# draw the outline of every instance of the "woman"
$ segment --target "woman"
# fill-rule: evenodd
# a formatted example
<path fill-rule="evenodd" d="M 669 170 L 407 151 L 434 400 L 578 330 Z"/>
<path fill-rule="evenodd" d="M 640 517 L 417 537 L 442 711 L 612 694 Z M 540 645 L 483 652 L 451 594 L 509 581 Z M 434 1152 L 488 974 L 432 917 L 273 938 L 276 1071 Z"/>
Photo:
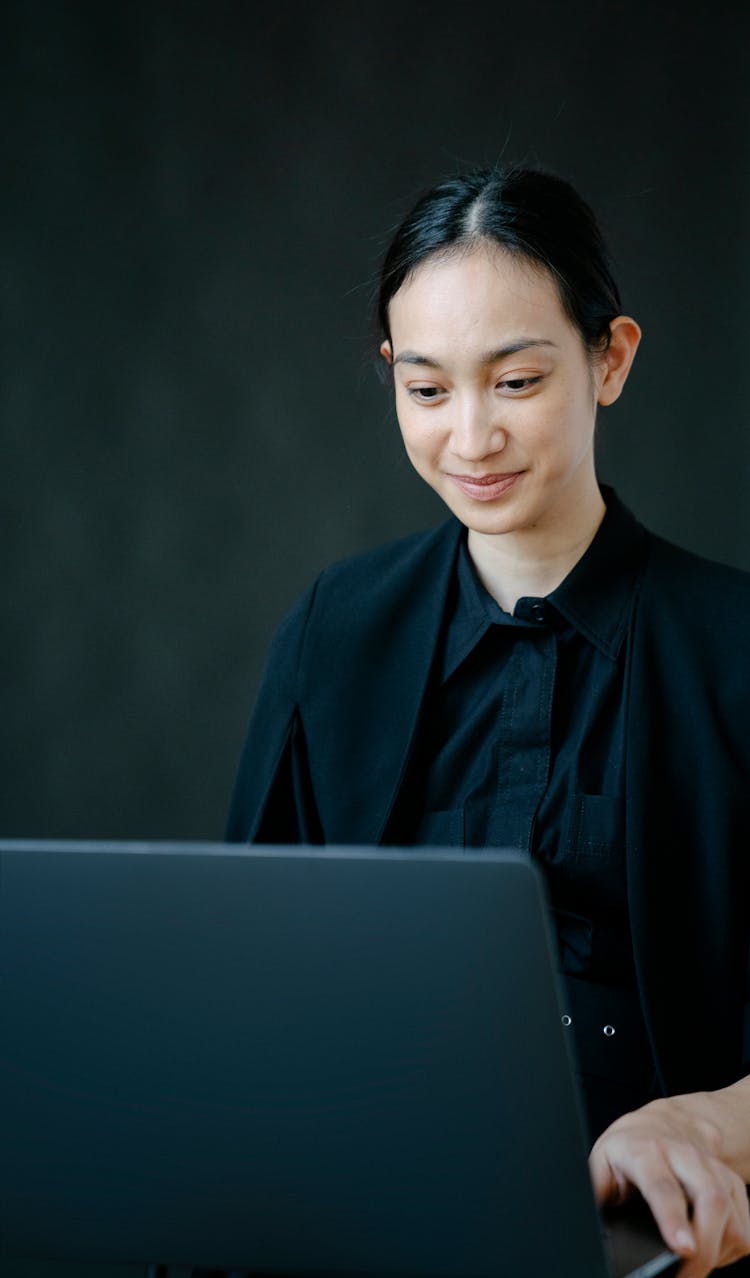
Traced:
<path fill-rule="evenodd" d="M 683 1278 L 697 1278 L 750 1252 L 746 1183 L 750 1178 L 750 1080 L 743 1069 L 742 1025 L 748 943 L 746 831 L 750 704 L 743 654 L 750 612 L 750 576 L 700 560 L 648 533 L 594 474 L 596 409 L 619 398 L 636 352 L 641 330 L 623 311 L 594 216 L 569 185 L 539 171 L 480 172 L 443 183 L 424 196 L 397 232 L 384 263 L 379 304 L 383 359 L 393 378 L 399 424 L 411 463 L 453 512 L 447 525 L 328 568 L 298 603 L 275 638 L 237 780 L 228 837 L 256 841 L 512 846 L 530 852 L 546 874 L 592 1133 L 591 1170 L 598 1198 L 617 1201 L 635 1186 L 645 1195 L 669 1246 L 686 1258 Z"/>

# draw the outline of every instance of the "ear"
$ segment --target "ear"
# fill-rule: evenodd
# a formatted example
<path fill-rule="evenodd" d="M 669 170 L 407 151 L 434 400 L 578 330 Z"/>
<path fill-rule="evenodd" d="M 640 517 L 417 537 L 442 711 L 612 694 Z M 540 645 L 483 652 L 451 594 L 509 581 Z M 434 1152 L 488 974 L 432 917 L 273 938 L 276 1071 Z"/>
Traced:
<path fill-rule="evenodd" d="M 392 365 L 393 359 L 393 355 L 391 343 L 387 338 L 382 343 L 379 349 L 380 354 L 385 360 L 389 366 Z"/>
<path fill-rule="evenodd" d="M 641 329 L 634 319 L 627 316 L 618 316 L 610 324 L 611 339 L 609 347 L 600 360 L 598 374 L 598 389 L 597 402 L 601 405 L 608 405 L 616 401 L 620 394 L 627 378 L 641 338 Z"/>

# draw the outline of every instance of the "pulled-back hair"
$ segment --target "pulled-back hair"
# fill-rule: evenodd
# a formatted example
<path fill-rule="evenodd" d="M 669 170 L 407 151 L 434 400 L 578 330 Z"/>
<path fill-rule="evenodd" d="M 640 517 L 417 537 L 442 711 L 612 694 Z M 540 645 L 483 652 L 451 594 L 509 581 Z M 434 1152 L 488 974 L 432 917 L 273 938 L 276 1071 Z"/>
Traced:
<path fill-rule="evenodd" d="M 484 241 L 493 242 L 514 256 L 548 270 L 556 282 L 563 307 L 592 355 L 608 348 L 611 322 L 621 311 L 620 294 L 611 272 L 607 248 L 592 210 L 569 183 L 550 173 L 526 168 L 479 170 L 443 181 L 424 194 L 399 227 L 389 247 L 382 268 L 378 301 L 378 318 L 383 337 L 390 339 L 389 307 L 392 297 L 428 257 L 470 250 Z"/>

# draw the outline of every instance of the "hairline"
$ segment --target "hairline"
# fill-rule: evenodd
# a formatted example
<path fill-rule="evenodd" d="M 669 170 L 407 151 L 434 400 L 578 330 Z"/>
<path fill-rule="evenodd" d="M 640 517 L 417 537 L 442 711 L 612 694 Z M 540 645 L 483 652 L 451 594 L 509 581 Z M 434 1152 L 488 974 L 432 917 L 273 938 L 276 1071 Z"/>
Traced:
<path fill-rule="evenodd" d="M 433 261 L 447 260 L 454 257 L 467 256 L 486 245 L 520 263 L 541 277 L 547 276 L 552 280 L 566 316 L 578 333 L 589 358 L 594 360 L 602 353 L 589 345 L 571 308 L 566 293 L 566 282 L 558 269 L 545 257 L 535 253 L 522 245 L 509 243 L 483 231 L 461 235 L 451 242 L 427 252 L 404 275 L 397 289 L 390 295 L 385 311 L 385 318 L 389 319 L 390 305 L 402 288 L 411 282 L 422 267 Z M 392 343 L 389 322 L 385 329 L 385 337 Z"/>

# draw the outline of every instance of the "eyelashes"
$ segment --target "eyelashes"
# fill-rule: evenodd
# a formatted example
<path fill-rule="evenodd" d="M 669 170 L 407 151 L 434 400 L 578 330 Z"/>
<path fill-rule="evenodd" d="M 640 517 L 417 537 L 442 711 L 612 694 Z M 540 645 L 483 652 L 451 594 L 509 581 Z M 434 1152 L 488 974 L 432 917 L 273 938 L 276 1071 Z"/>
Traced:
<path fill-rule="evenodd" d="M 498 384 L 504 386 L 511 390 L 516 391 L 524 390 L 540 381 L 541 377 L 537 375 L 529 377 L 506 379 Z"/>
<path fill-rule="evenodd" d="M 441 387 L 435 386 L 409 387 L 405 388 L 408 396 L 417 403 L 430 404 L 438 402 L 449 393 Z M 497 384 L 495 388 L 510 392 L 511 396 L 520 394 L 542 380 L 541 374 L 532 376 L 501 379 Z"/>
<path fill-rule="evenodd" d="M 410 398 L 414 399 L 418 402 L 432 402 L 439 397 L 446 393 L 438 387 L 414 388 L 406 388 Z"/>

